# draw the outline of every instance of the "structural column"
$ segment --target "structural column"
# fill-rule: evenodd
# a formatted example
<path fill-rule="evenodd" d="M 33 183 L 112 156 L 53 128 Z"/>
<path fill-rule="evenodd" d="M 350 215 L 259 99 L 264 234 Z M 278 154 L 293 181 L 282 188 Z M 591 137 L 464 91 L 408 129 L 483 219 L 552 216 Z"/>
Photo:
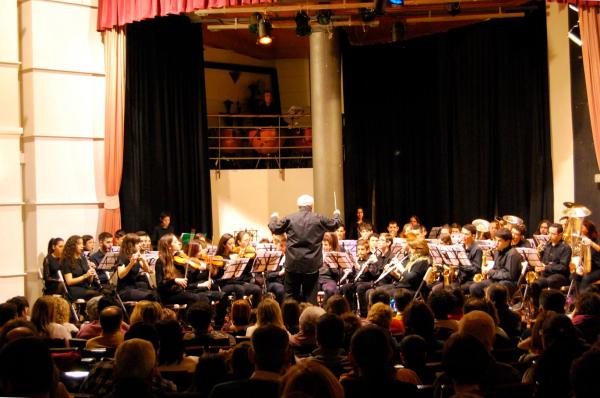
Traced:
<path fill-rule="evenodd" d="M 341 70 L 339 43 L 339 35 L 335 30 L 332 35 L 326 28 L 322 29 L 313 29 L 310 39 L 310 71 L 311 93 L 311 106 L 313 137 L 313 170 L 315 206 L 315 210 L 328 216 L 334 211 L 334 191 L 337 198 L 337 206 L 342 212 L 344 208 L 343 185 L 342 121 Z"/>

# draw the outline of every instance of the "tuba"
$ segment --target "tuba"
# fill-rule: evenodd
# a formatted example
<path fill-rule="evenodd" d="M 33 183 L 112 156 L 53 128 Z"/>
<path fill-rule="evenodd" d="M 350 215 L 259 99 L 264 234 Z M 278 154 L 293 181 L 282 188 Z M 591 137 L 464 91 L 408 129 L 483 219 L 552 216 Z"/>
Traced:
<path fill-rule="evenodd" d="M 591 211 L 586 207 L 582 205 L 573 203 L 568 203 L 572 206 L 566 210 L 566 214 L 568 217 L 567 225 L 563 234 L 563 239 L 572 249 L 572 259 L 579 259 L 572 262 L 576 264 L 576 273 L 582 275 L 589 273 L 591 270 L 591 249 L 590 245 L 583 245 L 583 239 L 582 228 L 585 217 L 591 215 Z"/>
<path fill-rule="evenodd" d="M 477 230 L 477 234 L 475 238 L 477 240 L 483 240 L 484 238 L 484 234 L 489 231 L 489 227 L 490 223 L 486 220 L 482 219 L 476 219 L 472 221 L 472 225 L 475 226 L 476 230 Z"/>

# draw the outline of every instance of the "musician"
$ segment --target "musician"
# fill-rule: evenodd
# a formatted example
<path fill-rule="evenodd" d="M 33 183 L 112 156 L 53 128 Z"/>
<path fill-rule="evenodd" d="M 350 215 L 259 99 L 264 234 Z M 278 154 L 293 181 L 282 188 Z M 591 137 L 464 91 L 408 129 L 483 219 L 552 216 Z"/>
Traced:
<path fill-rule="evenodd" d="M 368 310 L 368 299 L 372 290 L 377 287 L 384 287 L 391 291 L 394 289 L 392 283 L 394 279 L 392 275 L 388 275 L 376 284 L 375 282 L 383 272 L 386 267 L 392 260 L 394 256 L 391 250 L 393 239 L 386 232 L 379 235 L 377 252 L 370 255 L 375 259 L 374 264 L 370 265 L 360 277 L 360 281 L 356 285 L 356 293 L 358 297 L 360 309 L 360 313 L 362 317 L 366 317 Z"/>
<path fill-rule="evenodd" d="M 497 243 L 496 249 L 494 252 L 494 263 L 492 269 L 487 271 L 487 278 L 478 283 L 473 283 L 469 288 L 470 294 L 478 298 L 483 298 L 486 287 L 494 283 L 499 283 L 505 285 L 511 293 L 514 292 L 521 273 L 521 266 L 522 256 L 516 250 L 511 247 L 512 235 L 508 229 L 502 228 L 495 233 L 495 239 Z M 482 272 L 486 273 L 484 268 L 482 266 Z"/>
<path fill-rule="evenodd" d="M 337 268 L 331 269 L 324 260 L 323 263 L 319 269 L 319 280 L 318 282 L 320 290 L 324 291 L 325 295 L 323 301 L 323 305 L 325 305 L 328 299 L 333 295 L 338 293 L 337 281 L 340 279 L 340 270 Z M 325 232 L 323 238 L 322 244 L 323 248 L 323 253 L 332 252 L 339 252 L 340 249 L 336 233 Z"/>
<path fill-rule="evenodd" d="M 402 229 L 401 237 L 405 238 L 408 233 L 412 231 L 420 228 L 421 223 L 417 215 L 411 215 L 409 219 L 409 222 L 404 225 Z"/>
<path fill-rule="evenodd" d="M 401 275 L 399 281 L 394 283 L 396 288 L 405 288 L 413 293 L 417 291 L 427 271 L 431 264 L 431 259 L 429 253 L 429 248 L 426 241 L 422 236 L 408 241 L 410 257 L 404 271 Z"/>
<path fill-rule="evenodd" d="M 137 234 L 129 233 L 123 239 L 117 259 L 117 273 L 118 277 L 117 290 L 120 296 L 123 301 L 138 301 L 145 300 L 156 301 L 158 297 L 157 293 L 151 289 L 148 277 L 150 273 L 150 269 L 147 262 L 140 251 L 141 245 L 141 240 Z"/>
<path fill-rule="evenodd" d="M 349 239 L 357 239 L 361 237 L 360 228 L 364 222 L 364 210 L 361 206 L 356 209 L 356 221 L 350 225 L 348 236 Z"/>
<path fill-rule="evenodd" d="M 227 261 L 225 263 L 222 267 L 219 267 L 214 279 L 219 285 L 222 291 L 226 293 L 227 296 L 232 295 L 237 299 L 241 299 L 245 296 L 253 295 L 253 306 L 257 306 L 260 299 L 260 288 L 256 291 L 257 285 L 249 286 L 249 283 L 244 281 L 245 276 L 243 275 L 237 279 L 221 279 L 227 265 Z M 216 256 L 219 256 L 226 260 L 232 260 L 237 257 L 237 253 L 235 253 L 235 245 L 236 241 L 233 235 L 226 233 L 220 237 L 217 247 Z M 242 234 L 238 243 L 242 242 L 244 245 L 244 236 Z M 249 241 L 249 234 L 248 236 L 248 243 Z M 256 294 L 259 296 L 255 298 Z"/>
<path fill-rule="evenodd" d="M 174 234 L 174 229 L 171 223 L 171 217 L 170 213 L 162 211 L 159 217 L 159 224 L 154 227 L 152 232 L 151 239 L 152 244 L 156 246 L 159 239 L 163 236 L 167 234 Z"/>
<path fill-rule="evenodd" d="M 373 225 L 367 222 L 363 222 L 358 228 L 358 235 L 360 239 L 365 239 L 369 237 L 372 233 L 374 233 Z"/>
<path fill-rule="evenodd" d="M 356 263 L 351 273 L 346 278 L 347 283 L 344 284 L 339 288 L 340 294 L 344 296 L 350 304 L 353 310 L 357 311 L 355 297 L 357 280 L 356 277 L 358 276 L 362 269 L 368 267 L 367 261 L 370 256 L 368 240 L 358 239 L 356 247 Z M 376 257 L 372 256 L 373 262 L 376 262 Z"/>
<path fill-rule="evenodd" d="M 84 235 L 83 234 L 82 239 L 84 246 L 84 251 L 87 255 L 86 259 L 89 259 L 89 255 L 93 252 L 94 246 L 94 239 L 92 235 Z"/>
<path fill-rule="evenodd" d="M 346 230 L 344 225 L 342 224 L 340 224 L 340 225 L 336 231 L 335 232 L 339 241 L 347 239 L 346 238 Z"/>
<path fill-rule="evenodd" d="M 375 233 L 371 233 L 366 237 L 367 242 L 368 240 L 369 246 L 369 253 L 375 255 L 379 254 L 378 253 L 379 239 L 379 234 Z M 365 239 L 365 238 L 361 238 L 361 239 Z"/>
<path fill-rule="evenodd" d="M 322 248 L 323 234 L 328 231 L 335 231 L 340 225 L 340 211 L 336 208 L 331 219 L 312 212 L 314 200 L 310 195 L 301 195 L 297 201 L 299 211 L 288 216 L 278 219 L 278 213 L 272 213 L 269 228 L 272 233 L 279 234 L 287 233 L 288 239 L 285 267 L 285 288 L 286 296 L 294 298 L 299 301 L 308 301 L 316 305 L 318 287 L 319 268 L 323 263 Z"/>
<path fill-rule="evenodd" d="M 398 237 L 399 229 L 399 228 L 398 224 L 396 220 L 390 220 L 388 223 L 387 230 L 389 234 L 392 238 L 394 238 Z"/>
<path fill-rule="evenodd" d="M 199 300 L 205 300 L 205 297 L 192 291 L 186 290 L 188 286 L 188 279 L 185 274 L 185 266 L 176 264 L 174 258 L 175 254 L 181 251 L 181 242 L 172 234 L 165 234 L 159 240 L 158 247 L 159 256 L 155 264 L 156 281 L 158 293 L 162 302 L 166 304 L 186 304 L 190 305 Z"/>
<path fill-rule="evenodd" d="M 542 289 L 547 288 L 559 289 L 561 286 L 568 285 L 570 272 L 569 266 L 571 259 L 572 251 L 571 247 L 564 242 L 562 238 L 563 229 L 561 225 L 557 223 L 551 225 L 549 229 L 549 242 L 544 246 L 541 257 L 541 261 L 543 265 L 535 270 L 537 274 L 542 274 L 532 284 L 531 288 L 532 292 L 533 303 L 537 308 L 539 305 L 539 297 Z"/>
<path fill-rule="evenodd" d="M 581 234 L 585 236 L 582 241 L 582 245 L 589 245 L 591 253 L 591 272 L 583 276 L 580 288 L 584 291 L 587 287 L 600 279 L 600 241 L 598 232 L 595 225 L 590 220 L 583 220 Z"/>
<path fill-rule="evenodd" d="M 241 282 L 244 287 L 244 295 L 248 296 L 252 296 L 252 304 L 253 302 L 255 307 L 260 302 L 262 294 L 262 289 L 255 283 L 251 272 L 256 252 L 254 248 L 250 243 L 251 237 L 249 233 L 245 231 L 240 231 L 236 234 L 234 252 L 239 257 L 249 258 L 249 261 L 243 273 L 240 278 L 235 280 L 236 284 Z M 230 258 L 235 257 L 230 254 Z"/>
<path fill-rule="evenodd" d="M 84 247 L 82 238 L 76 234 L 67 239 L 61 258 L 61 269 L 66 285 L 67 285 L 72 299 L 83 299 L 87 300 L 95 296 L 100 295 L 100 285 L 94 268 L 89 267 L 88 262 L 83 256 L 83 251 Z"/>
<path fill-rule="evenodd" d="M 123 239 L 126 234 L 126 232 L 122 229 L 118 229 L 114 234 L 114 246 L 119 247 L 120 247 L 121 244 Z"/>
<path fill-rule="evenodd" d="M 141 230 L 136 232 L 136 234 L 140 239 L 140 253 L 142 254 L 146 254 L 152 251 L 152 244 L 150 236 L 146 231 Z"/>
<path fill-rule="evenodd" d="M 512 238 L 511 243 L 511 247 L 516 248 L 532 248 L 532 244 L 526 239 L 527 227 L 523 224 L 512 225 L 511 232 Z"/>
<path fill-rule="evenodd" d="M 43 265 L 44 293 L 46 295 L 60 294 L 62 290 L 59 282 L 60 280 L 58 273 L 60 269 L 60 260 L 65 244 L 63 239 L 59 237 L 55 238 L 51 238 L 48 243 L 48 247 L 47 256 L 44 258 Z"/>
<path fill-rule="evenodd" d="M 499 225 L 498 221 L 494 220 L 490 221 L 489 225 L 488 232 L 484 234 L 485 239 L 487 239 L 494 240 L 495 238 L 496 233 L 499 229 Z"/>
<path fill-rule="evenodd" d="M 273 242 L 275 245 L 275 250 L 281 251 L 282 253 L 278 269 L 275 271 L 266 273 L 267 285 L 267 291 L 273 293 L 280 304 L 283 303 L 285 291 L 283 283 L 283 279 L 285 272 L 284 263 L 285 265 L 285 256 L 287 244 L 287 235 L 285 234 L 273 236 Z"/>
<path fill-rule="evenodd" d="M 535 233 L 537 235 L 548 235 L 549 233 L 549 228 L 551 224 L 551 223 L 549 220 L 545 219 L 543 219 L 539 224 L 537 229 Z"/>
<path fill-rule="evenodd" d="M 98 237 L 99 249 L 88 257 L 96 266 L 99 266 L 101 262 L 104 258 L 106 254 L 112 252 L 113 242 L 113 235 L 108 232 L 101 232 Z M 106 284 L 109 282 L 108 277 L 105 272 L 100 271 L 98 274 L 101 284 Z"/>
<path fill-rule="evenodd" d="M 467 224 L 462 227 L 461 232 L 463 236 L 463 244 L 468 257 L 471 263 L 471 266 L 460 266 L 458 272 L 459 272 L 458 276 L 459 282 L 463 291 L 468 292 L 470 286 L 473 282 L 473 276 L 476 274 L 481 272 L 482 252 L 475 241 L 475 238 L 477 231 L 475 226 L 471 224 Z"/>

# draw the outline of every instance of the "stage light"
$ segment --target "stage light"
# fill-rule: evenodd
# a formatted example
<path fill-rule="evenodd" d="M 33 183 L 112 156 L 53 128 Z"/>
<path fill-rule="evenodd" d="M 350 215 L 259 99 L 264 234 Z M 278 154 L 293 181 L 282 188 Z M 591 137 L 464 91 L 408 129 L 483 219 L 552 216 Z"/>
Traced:
<path fill-rule="evenodd" d="M 570 9 L 575 12 L 578 12 L 578 8 L 577 5 L 573 4 L 569 4 L 568 8 L 569 6 L 569 10 Z"/>
<path fill-rule="evenodd" d="M 375 9 L 369 8 L 362 8 L 360 11 L 361 16 L 364 23 L 372 22 L 375 19 L 376 15 Z"/>
<path fill-rule="evenodd" d="M 576 25 L 571 28 L 568 33 L 568 38 L 576 44 L 581 47 L 582 45 L 582 41 L 580 37 L 574 30 L 577 29 L 577 32 L 579 32 L 579 27 L 577 23 Z"/>
<path fill-rule="evenodd" d="M 404 4 L 404 0 L 389 0 L 389 2 L 391 5 L 398 6 L 403 6 Z"/>
<path fill-rule="evenodd" d="M 453 2 L 455 3 L 451 3 L 447 4 L 447 11 L 451 16 L 455 16 L 459 14 L 461 12 L 460 3 L 458 2 Z"/>
<path fill-rule="evenodd" d="M 331 10 L 321 10 L 317 15 L 317 20 L 320 25 L 329 25 L 331 22 L 331 18 L 332 14 Z"/>
<path fill-rule="evenodd" d="M 263 18 L 259 21 L 258 26 L 258 43 L 262 45 L 269 45 L 272 43 L 271 30 L 271 23 L 267 20 Z"/>
<path fill-rule="evenodd" d="M 302 10 L 303 11 L 298 11 L 295 17 L 296 27 L 296 34 L 301 37 L 311 35 L 310 18 L 306 12 Z"/>
<path fill-rule="evenodd" d="M 250 16 L 249 21 L 249 30 L 256 35 L 258 34 L 258 23 L 262 20 L 262 16 L 259 13 L 255 13 Z"/>

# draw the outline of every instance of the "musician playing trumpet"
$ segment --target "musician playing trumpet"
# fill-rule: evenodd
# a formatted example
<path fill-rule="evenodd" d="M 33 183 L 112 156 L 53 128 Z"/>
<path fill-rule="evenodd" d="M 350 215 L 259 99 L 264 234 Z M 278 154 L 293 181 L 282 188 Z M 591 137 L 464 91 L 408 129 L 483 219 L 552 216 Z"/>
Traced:
<path fill-rule="evenodd" d="M 549 231 L 550 240 L 545 245 L 542 252 L 541 259 L 543 266 L 536 267 L 535 271 L 537 275 L 541 275 L 531 285 L 533 302 L 537 308 L 539 305 L 539 298 L 542 288 L 549 288 L 558 289 L 562 286 L 569 284 L 569 273 L 570 275 L 569 265 L 571 260 L 572 248 L 563 241 L 563 230 L 562 225 L 555 223 L 550 226 Z"/>
<path fill-rule="evenodd" d="M 494 283 L 499 283 L 506 286 L 511 293 L 515 291 L 521 272 L 521 265 L 522 257 L 516 250 L 511 247 L 512 234 L 507 228 L 501 228 L 495 234 L 495 240 L 497 244 L 493 257 L 493 265 L 489 267 L 482 263 L 482 273 L 487 274 L 487 278 L 477 283 L 473 283 L 469 289 L 471 295 L 480 298 L 484 297 L 485 288 Z"/>
<path fill-rule="evenodd" d="M 356 254 L 357 256 L 354 271 L 348 275 L 347 280 L 350 281 L 340 287 L 340 292 L 348 301 L 351 305 L 353 311 L 357 311 L 355 296 L 357 285 L 361 282 L 368 282 L 364 279 L 368 277 L 362 275 L 369 275 L 368 270 L 369 265 L 374 264 L 377 262 L 376 256 L 370 254 L 368 241 L 364 239 L 358 239 L 356 247 Z"/>

